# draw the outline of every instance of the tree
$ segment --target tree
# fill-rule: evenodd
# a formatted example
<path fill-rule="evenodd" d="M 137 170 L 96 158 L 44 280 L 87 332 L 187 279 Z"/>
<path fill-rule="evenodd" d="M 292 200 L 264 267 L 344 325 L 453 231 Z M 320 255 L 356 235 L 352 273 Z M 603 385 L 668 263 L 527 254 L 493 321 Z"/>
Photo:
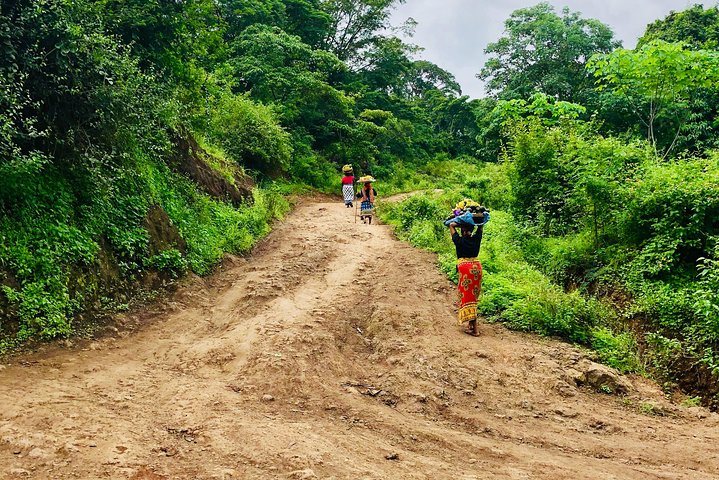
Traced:
<path fill-rule="evenodd" d="M 502 118 L 508 123 L 522 118 L 531 117 L 535 117 L 543 124 L 548 126 L 556 124 L 563 120 L 575 120 L 586 112 L 586 108 L 580 105 L 565 101 L 557 100 L 542 93 L 535 93 L 529 99 L 531 102 L 521 99 L 515 99 L 506 101 L 499 101 L 496 108 Z"/>
<path fill-rule="evenodd" d="M 414 97 L 420 97 L 426 92 L 432 90 L 438 90 L 448 96 L 458 96 L 462 93 L 461 88 L 452 74 L 433 63 L 425 60 L 419 60 L 412 63 L 411 69 L 407 75 L 407 80 L 410 95 Z"/>
<path fill-rule="evenodd" d="M 334 139 L 335 134 L 332 124 L 351 122 L 352 110 L 352 100 L 340 90 L 334 87 L 335 80 L 346 71 L 345 65 L 331 53 L 313 48 L 302 42 L 299 37 L 291 35 L 276 27 L 257 25 L 245 29 L 231 46 L 232 57 L 231 66 L 238 90 L 250 93 L 251 97 L 262 102 L 275 105 L 283 125 L 291 130 L 300 128 L 319 142 L 314 146 L 319 148 Z"/>
<path fill-rule="evenodd" d="M 472 156 L 476 155 L 478 148 L 477 138 L 480 132 L 478 126 L 475 110 L 478 100 L 471 100 L 466 96 L 457 97 L 449 95 L 438 89 L 427 90 L 418 102 L 418 106 L 422 109 L 425 115 L 425 120 L 431 127 L 432 133 L 437 140 L 436 148 L 453 156 L 465 155 Z"/>
<path fill-rule="evenodd" d="M 372 48 L 364 56 L 363 63 L 355 73 L 362 83 L 373 89 L 377 89 L 409 100 L 421 98 L 427 91 L 438 90 L 449 96 L 461 96 L 461 88 L 452 74 L 433 63 L 425 60 L 412 60 L 412 56 L 420 50 L 417 46 L 407 44 L 397 37 L 381 37 L 376 40 Z"/>
<path fill-rule="evenodd" d="M 213 0 L 154 1 L 138 0 L 93 0 L 97 7 L 109 32 L 118 36 L 124 45 L 130 45 L 140 60 L 143 67 L 161 68 L 165 73 L 181 77 L 185 82 L 191 77 L 193 67 L 198 64 L 210 65 L 217 53 L 222 52 L 222 27 Z"/>
<path fill-rule="evenodd" d="M 657 120 L 667 111 L 672 111 L 672 116 L 681 116 L 682 120 L 676 130 L 674 137 L 664 151 L 663 156 L 667 155 L 673 148 L 681 132 L 681 128 L 688 111 L 687 103 L 700 88 L 716 88 L 719 83 L 719 52 L 702 50 L 689 50 L 683 43 L 669 43 L 661 41 L 654 41 L 634 51 L 619 49 L 612 53 L 594 55 L 588 65 L 588 70 L 594 73 L 600 89 L 608 89 L 627 98 L 633 106 L 633 110 L 647 131 L 647 139 L 658 152 Z"/>
<path fill-rule="evenodd" d="M 284 0 L 286 15 L 286 19 L 283 28 L 289 33 L 299 36 L 306 43 L 316 48 L 320 47 L 331 25 L 331 16 L 323 9 L 322 0 Z"/>
<path fill-rule="evenodd" d="M 536 90 L 566 101 L 585 104 L 594 93 L 591 79 L 585 69 L 585 63 L 593 54 L 610 52 L 621 45 L 613 36 L 611 29 L 597 20 L 581 18 L 579 12 L 570 12 L 566 7 L 562 12 L 562 16 L 557 15 L 549 3 L 541 3 L 533 7 L 516 10 L 505 23 L 506 35 L 488 46 L 485 51 L 490 57 L 477 77 L 487 82 L 486 86 L 488 93 L 504 99 L 527 98 Z"/>
<path fill-rule="evenodd" d="M 699 3 L 688 9 L 680 12 L 672 11 L 666 18 L 658 20 L 648 25 L 645 33 L 639 40 L 637 46 L 639 48 L 656 40 L 662 40 L 668 42 L 685 42 L 693 49 L 703 49 L 714 50 L 719 49 L 719 8 L 713 7 L 706 9 Z"/>
<path fill-rule="evenodd" d="M 356 64 L 367 50 L 375 44 L 378 39 L 383 37 L 378 32 L 389 27 L 389 20 L 392 8 L 396 5 L 404 2 L 406 0 L 324 0 L 324 6 L 331 19 L 330 27 L 324 40 L 323 47 L 351 65 Z"/>
<path fill-rule="evenodd" d="M 355 65 L 355 77 L 362 86 L 370 90 L 378 90 L 390 94 L 394 94 L 404 97 L 406 92 L 406 77 L 412 68 L 413 61 L 409 58 L 416 51 L 412 46 L 408 45 L 398 38 L 394 37 L 382 37 L 375 40 L 372 48 L 364 54 L 361 65 Z"/>
<path fill-rule="evenodd" d="M 316 48 L 320 47 L 324 39 L 327 35 L 331 20 L 323 4 L 323 0 L 216 0 L 228 26 L 227 33 L 227 39 L 230 43 L 247 28 L 251 26 L 260 24 L 278 27 L 289 34 L 299 36 L 304 43 Z"/>
<path fill-rule="evenodd" d="M 216 0 L 227 26 L 227 40 L 231 42 L 235 38 L 245 29 L 252 25 L 261 24 L 265 25 L 280 26 L 284 22 L 285 14 L 285 6 L 282 0 Z"/>
<path fill-rule="evenodd" d="M 213 118 L 211 132 L 215 141 L 224 147 L 225 151 L 229 154 L 239 163 L 248 168 L 262 173 L 272 177 L 278 177 L 285 171 L 288 165 L 291 153 L 291 148 L 288 134 L 277 124 L 274 113 L 267 107 L 255 103 L 243 96 L 237 95 L 225 95 L 221 98 Z"/>
<path fill-rule="evenodd" d="M 638 43 L 639 48 L 655 40 L 661 40 L 669 42 L 685 42 L 690 50 L 719 50 L 719 8 L 715 7 L 706 9 L 701 5 L 695 5 L 687 10 L 676 12 L 672 12 L 666 17 L 648 25 L 647 30 Z M 715 120 L 719 115 L 719 89 L 713 88 L 699 88 L 688 103 L 686 118 L 681 127 L 681 134 L 677 140 L 676 151 L 702 152 L 719 147 L 719 140 L 715 133 Z M 676 128 L 680 123 L 676 121 L 672 128 Z"/>

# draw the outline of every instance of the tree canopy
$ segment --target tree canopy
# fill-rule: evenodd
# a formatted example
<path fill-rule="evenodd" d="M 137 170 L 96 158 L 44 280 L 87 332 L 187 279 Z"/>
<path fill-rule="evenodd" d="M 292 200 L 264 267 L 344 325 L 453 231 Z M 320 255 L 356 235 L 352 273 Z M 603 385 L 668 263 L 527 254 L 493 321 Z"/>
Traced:
<path fill-rule="evenodd" d="M 667 109 L 671 110 L 673 116 L 686 115 L 688 103 L 701 88 L 716 88 L 719 84 L 719 51 L 689 50 L 681 43 L 669 43 L 658 40 L 644 45 L 633 51 L 618 49 L 610 54 L 596 55 L 590 60 L 589 68 L 598 78 L 599 88 L 609 88 L 628 99 L 634 111 L 646 129 L 648 141 L 656 148 L 658 141 L 655 124 Z M 664 153 L 668 153 L 673 147 L 681 129 L 677 128 L 673 141 L 663 143 L 668 144 Z"/>
<path fill-rule="evenodd" d="M 679 12 L 672 11 L 666 18 L 657 20 L 648 25 L 645 33 L 638 41 L 638 47 L 656 40 L 660 40 L 668 42 L 684 42 L 692 48 L 714 50 L 719 49 L 719 8 L 715 6 L 705 10 L 703 5 L 697 4 L 687 9 Z"/>
<path fill-rule="evenodd" d="M 485 80 L 488 93 L 504 99 L 526 98 L 537 91 L 568 101 L 584 103 L 593 92 L 592 82 L 585 68 L 586 61 L 595 53 L 608 53 L 620 46 L 611 29 L 597 20 L 582 18 L 579 12 L 572 12 L 566 7 L 559 16 L 549 3 L 540 3 L 535 6 L 514 11 L 505 23 L 505 35 L 496 42 L 489 44 L 485 51 L 490 57 L 478 75 L 480 79 Z"/>

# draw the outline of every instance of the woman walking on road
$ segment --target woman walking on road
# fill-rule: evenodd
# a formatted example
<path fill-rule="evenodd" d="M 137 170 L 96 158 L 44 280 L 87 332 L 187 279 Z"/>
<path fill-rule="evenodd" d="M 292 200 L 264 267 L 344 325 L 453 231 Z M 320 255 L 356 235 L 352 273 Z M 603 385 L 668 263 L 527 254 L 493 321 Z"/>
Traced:
<path fill-rule="evenodd" d="M 353 170 L 352 166 L 348 164 L 343 167 L 342 190 L 344 201 L 347 208 L 353 208 L 354 192 L 354 182 L 355 178 L 353 174 Z"/>
<path fill-rule="evenodd" d="M 376 180 L 370 176 L 365 176 L 360 178 L 360 182 L 364 184 L 357 196 L 361 200 L 360 209 L 360 218 L 362 222 L 371 224 L 375 209 L 374 205 L 375 203 L 375 198 L 377 194 L 375 190 L 372 186 L 372 182 Z"/>
<path fill-rule="evenodd" d="M 464 332 L 474 336 L 479 336 L 477 321 L 477 303 L 481 292 L 482 272 L 482 266 L 478 258 L 483 232 L 483 224 L 478 226 L 474 222 L 471 212 L 457 217 L 448 225 L 456 251 L 457 261 L 457 269 L 459 274 L 458 287 L 459 310 L 457 322 L 461 325 L 468 321 L 468 328 Z M 461 234 L 456 230 L 459 226 Z"/>

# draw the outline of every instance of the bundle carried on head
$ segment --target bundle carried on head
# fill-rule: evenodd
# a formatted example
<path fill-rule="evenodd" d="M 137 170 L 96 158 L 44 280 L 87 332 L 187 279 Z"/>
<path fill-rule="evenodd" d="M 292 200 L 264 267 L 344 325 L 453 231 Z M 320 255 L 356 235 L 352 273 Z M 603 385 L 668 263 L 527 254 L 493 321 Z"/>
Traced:
<path fill-rule="evenodd" d="M 347 164 L 343 166 L 342 171 L 345 175 L 349 175 L 353 174 L 353 168 L 351 164 Z"/>
<path fill-rule="evenodd" d="M 365 175 L 367 176 L 360 177 L 359 182 L 362 183 L 371 183 L 377 181 L 370 175 Z"/>
<path fill-rule="evenodd" d="M 445 221 L 445 226 L 455 222 L 460 225 L 464 224 L 474 226 L 481 226 L 487 223 L 489 220 L 490 215 L 488 210 L 477 202 L 470 199 L 464 199 L 456 204 L 456 206 Z"/>

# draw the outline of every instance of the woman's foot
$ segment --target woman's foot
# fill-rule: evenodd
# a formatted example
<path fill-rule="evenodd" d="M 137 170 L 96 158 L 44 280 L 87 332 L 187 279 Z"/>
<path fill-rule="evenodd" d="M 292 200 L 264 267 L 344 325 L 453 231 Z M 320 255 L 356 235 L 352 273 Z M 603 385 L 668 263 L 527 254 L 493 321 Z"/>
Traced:
<path fill-rule="evenodd" d="M 465 332 L 473 336 L 479 336 L 479 331 L 477 323 L 477 320 L 471 320 L 469 321 L 468 330 Z"/>

